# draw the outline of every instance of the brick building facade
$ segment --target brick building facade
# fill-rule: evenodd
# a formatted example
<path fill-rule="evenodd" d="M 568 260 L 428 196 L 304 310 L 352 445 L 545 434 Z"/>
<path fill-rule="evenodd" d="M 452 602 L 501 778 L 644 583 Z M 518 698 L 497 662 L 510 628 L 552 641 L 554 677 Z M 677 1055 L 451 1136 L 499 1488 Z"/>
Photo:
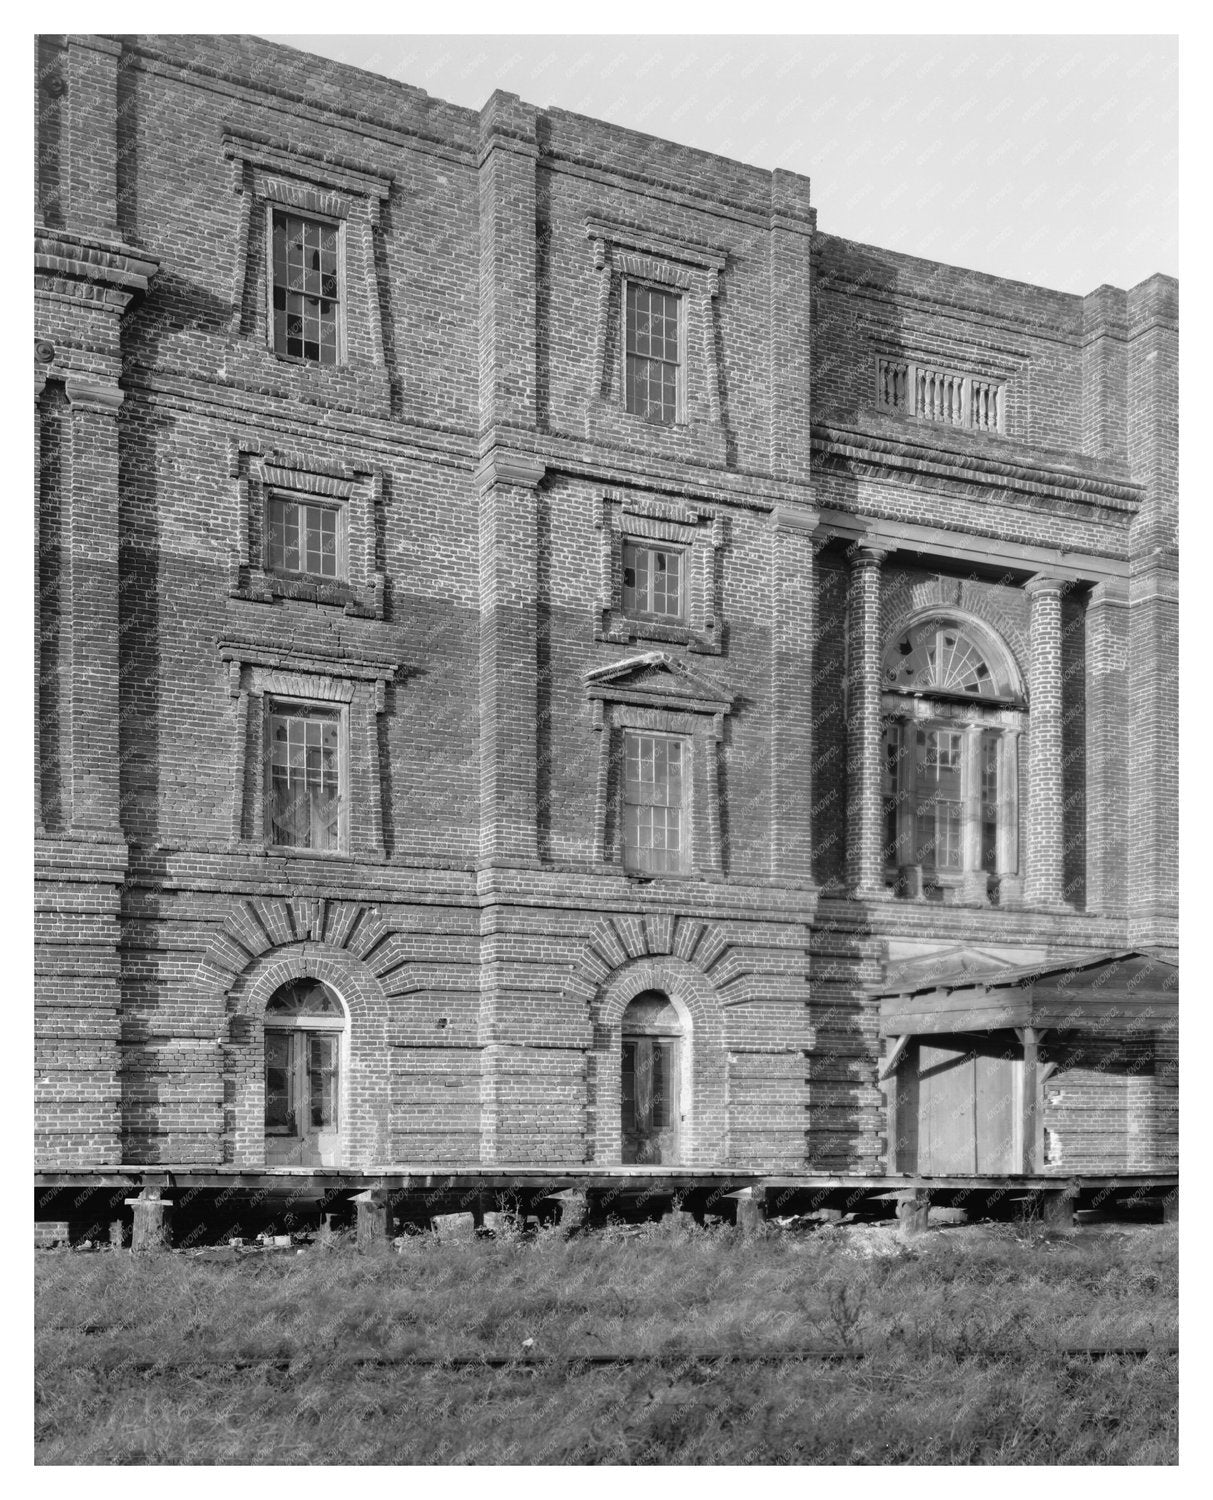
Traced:
<path fill-rule="evenodd" d="M 36 1144 L 39 1167 L 653 1163 L 794 1172 L 1133 1171 L 1169 1166 L 1175 1155 L 1177 285 L 1168 277 L 1071 296 L 849 242 L 818 231 L 807 178 L 760 170 L 498 92 L 476 113 L 376 76 L 253 39 L 67 36 L 38 42 L 35 400 L 37 433 Z"/>

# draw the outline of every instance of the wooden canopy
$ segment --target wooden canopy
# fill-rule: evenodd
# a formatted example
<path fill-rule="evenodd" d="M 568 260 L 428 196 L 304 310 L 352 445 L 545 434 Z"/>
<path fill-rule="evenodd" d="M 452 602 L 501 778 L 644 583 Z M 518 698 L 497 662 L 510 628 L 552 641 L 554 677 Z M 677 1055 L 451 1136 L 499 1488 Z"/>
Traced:
<path fill-rule="evenodd" d="M 884 979 L 870 991 L 880 999 L 880 1034 L 886 1036 L 906 1036 L 1027 1027 L 1046 1029 L 1115 1031 L 1173 1027 L 1177 1018 L 1178 970 L 1173 958 L 1140 950 L 1051 955 L 1034 964 L 1015 964 L 988 952 L 958 949 L 949 953 L 920 955 L 890 964 Z"/>

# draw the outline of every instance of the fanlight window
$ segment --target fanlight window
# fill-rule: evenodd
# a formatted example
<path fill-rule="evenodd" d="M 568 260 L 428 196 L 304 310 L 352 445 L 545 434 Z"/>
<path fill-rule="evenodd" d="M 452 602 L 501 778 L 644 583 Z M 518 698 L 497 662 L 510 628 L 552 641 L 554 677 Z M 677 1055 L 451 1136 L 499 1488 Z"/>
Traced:
<path fill-rule="evenodd" d="M 956 622 L 943 618 L 932 618 L 918 622 L 900 634 L 886 651 L 883 673 L 886 690 L 954 695 L 976 698 L 1003 698 L 1015 695 L 1015 687 L 968 632 Z"/>
<path fill-rule="evenodd" d="M 266 1007 L 267 1024 L 272 1024 L 268 1018 L 280 1019 L 314 1017 L 331 1017 L 339 1020 L 343 1019 L 343 1013 L 339 1003 L 328 988 L 319 981 L 312 979 L 301 979 L 285 985 L 276 992 Z"/>

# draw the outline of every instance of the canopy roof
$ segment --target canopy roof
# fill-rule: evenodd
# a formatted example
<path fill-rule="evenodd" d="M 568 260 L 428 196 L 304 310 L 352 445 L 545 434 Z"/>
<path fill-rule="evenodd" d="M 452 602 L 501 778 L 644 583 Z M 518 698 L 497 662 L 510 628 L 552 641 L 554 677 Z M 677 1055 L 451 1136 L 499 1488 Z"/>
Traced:
<path fill-rule="evenodd" d="M 881 1001 L 880 1031 L 885 1035 L 924 1034 L 1027 1026 L 1066 1030 L 1091 1028 L 1115 1030 L 1174 1026 L 1177 1013 L 1178 967 L 1169 956 L 1142 950 L 1051 953 L 1032 963 L 1016 962 L 989 950 L 964 947 L 897 958 L 888 963 L 885 978 L 871 988 Z"/>

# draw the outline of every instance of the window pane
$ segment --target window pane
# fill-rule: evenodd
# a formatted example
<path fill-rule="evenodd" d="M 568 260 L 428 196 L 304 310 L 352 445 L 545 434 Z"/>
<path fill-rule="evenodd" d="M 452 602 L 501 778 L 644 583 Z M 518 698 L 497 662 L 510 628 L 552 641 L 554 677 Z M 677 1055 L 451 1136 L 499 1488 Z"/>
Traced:
<path fill-rule="evenodd" d="M 334 365 L 337 360 L 337 308 L 339 297 L 337 228 L 275 210 L 273 217 L 273 341 L 276 352 Z"/>
<path fill-rule="evenodd" d="M 625 866 L 642 872 L 653 873 L 678 872 L 682 867 L 683 767 L 683 742 L 658 736 L 628 734 L 625 738 L 625 763 L 623 825 Z"/>
<path fill-rule="evenodd" d="M 313 1127 L 333 1129 L 337 1126 L 338 1037 L 312 1034 L 307 1037 L 308 1057 L 310 1120 Z"/>
<path fill-rule="evenodd" d="M 303 711 L 295 714 L 274 714 L 271 718 L 271 780 L 270 811 L 272 843 L 315 848 L 336 848 L 339 840 L 339 787 L 338 724 L 336 715 Z"/>
<path fill-rule="evenodd" d="M 291 1038 L 288 1034 L 266 1030 L 264 1038 L 265 1046 L 265 1125 L 280 1131 L 297 1133 L 297 1125 L 292 1104 L 292 1082 L 290 1066 L 290 1048 Z"/>

